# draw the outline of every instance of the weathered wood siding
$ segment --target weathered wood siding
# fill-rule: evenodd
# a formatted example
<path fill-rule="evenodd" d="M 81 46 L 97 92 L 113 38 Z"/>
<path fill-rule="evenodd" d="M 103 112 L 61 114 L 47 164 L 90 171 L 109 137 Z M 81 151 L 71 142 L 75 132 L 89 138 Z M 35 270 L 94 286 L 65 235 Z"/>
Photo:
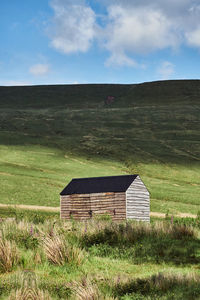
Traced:
<path fill-rule="evenodd" d="M 69 219 L 72 215 L 74 219 L 79 219 L 81 220 L 88 219 L 96 215 L 109 214 L 113 220 L 121 220 L 126 219 L 126 193 L 116 193 L 112 192 L 110 193 L 101 193 L 81 194 L 77 194 L 61 196 L 60 200 L 61 214 L 61 218 Z"/>
<path fill-rule="evenodd" d="M 64 196 L 60 196 L 60 217 L 63 218 L 69 218 L 69 214 L 71 207 L 71 199 L 70 195 L 62 195 Z"/>
<path fill-rule="evenodd" d="M 126 218 L 129 219 L 133 219 L 141 221 L 145 221 L 149 222 L 150 220 L 150 197 L 149 193 L 147 189 L 142 181 L 138 175 L 137 177 L 126 191 Z"/>

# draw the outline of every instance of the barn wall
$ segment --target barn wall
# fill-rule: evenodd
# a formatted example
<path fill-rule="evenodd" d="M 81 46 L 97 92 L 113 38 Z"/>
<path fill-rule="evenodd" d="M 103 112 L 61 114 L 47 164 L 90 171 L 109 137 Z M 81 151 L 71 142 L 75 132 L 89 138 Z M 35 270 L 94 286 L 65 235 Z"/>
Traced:
<path fill-rule="evenodd" d="M 69 212 L 71 208 L 71 204 L 70 195 L 63 195 L 65 196 L 60 196 L 60 217 L 63 218 L 69 218 Z"/>
<path fill-rule="evenodd" d="M 61 196 L 61 218 L 70 219 L 70 216 L 73 216 L 74 219 L 89 219 L 96 215 L 109 214 L 113 220 L 121 220 L 126 218 L 126 197 L 125 193 L 115 193 L 102 193 L 80 194 L 75 194 L 71 195 Z"/>
<path fill-rule="evenodd" d="M 126 192 L 126 215 L 127 219 L 132 219 L 144 221 L 150 222 L 150 198 L 149 193 L 147 189 L 142 181 L 138 175 L 137 177 L 130 186 Z"/>

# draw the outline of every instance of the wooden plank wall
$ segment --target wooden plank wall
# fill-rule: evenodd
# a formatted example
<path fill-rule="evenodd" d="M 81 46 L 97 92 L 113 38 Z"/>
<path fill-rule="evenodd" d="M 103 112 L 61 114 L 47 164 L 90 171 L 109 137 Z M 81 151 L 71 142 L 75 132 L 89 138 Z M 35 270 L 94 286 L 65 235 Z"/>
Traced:
<path fill-rule="evenodd" d="M 150 197 L 149 193 L 147 189 L 142 181 L 138 175 L 137 177 L 130 186 L 126 192 L 126 215 L 127 219 L 133 219 L 141 221 L 145 221 L 150 222 Z"/>
<path fill-rule="evenodd" d="M 71 215 L 75 219 L 79 219 L 83 220 L 88 219 L 97 215 L 109 214 L 113 220 L 122 220 L 126 218 L 126 193 L 115 193 L 101 193 L 81 194 L 77 194 L 61 196 L 60 202 L 61 212 L 61 218 L 70 219 Z"/>
<path fill-rule="evenodd" d="M 69 212 L 71 208 L 71 202 L 70 198 L 71 199 L 70 195 L 62 195 L 64 196 L 60 196 L 60 217 L 63 218 L 69 218 Z"/>

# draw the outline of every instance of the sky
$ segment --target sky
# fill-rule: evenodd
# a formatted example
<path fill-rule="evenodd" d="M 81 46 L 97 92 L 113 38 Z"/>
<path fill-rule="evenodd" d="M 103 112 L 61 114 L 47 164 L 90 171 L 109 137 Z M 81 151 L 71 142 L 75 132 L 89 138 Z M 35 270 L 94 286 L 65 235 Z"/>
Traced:
<path fill-rule="evenodd" d="M 120 83 L 127 84 L 159 80 L 178 79 L 199 79 L 200 75 L 200 0 L 57 0 L 1 0 L 0 5 L 0 85 L 6 86 L 15 85 L 62 84 L 105 83 Z"/>

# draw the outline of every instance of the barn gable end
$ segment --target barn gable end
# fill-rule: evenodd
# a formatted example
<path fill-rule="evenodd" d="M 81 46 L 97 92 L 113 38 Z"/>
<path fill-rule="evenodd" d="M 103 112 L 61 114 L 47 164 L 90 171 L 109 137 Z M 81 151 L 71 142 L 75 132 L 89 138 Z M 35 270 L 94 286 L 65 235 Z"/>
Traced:
<path fill-rule="evenodd" d="M 126 192 L 126 218 L 128 219 L 132 219 L 145 221 L 149 222 L 150 220 L 150 198 L 149 193 L 146 187 L 138 175 L 137 177 L 132 183 L 129 187 Z"/>

